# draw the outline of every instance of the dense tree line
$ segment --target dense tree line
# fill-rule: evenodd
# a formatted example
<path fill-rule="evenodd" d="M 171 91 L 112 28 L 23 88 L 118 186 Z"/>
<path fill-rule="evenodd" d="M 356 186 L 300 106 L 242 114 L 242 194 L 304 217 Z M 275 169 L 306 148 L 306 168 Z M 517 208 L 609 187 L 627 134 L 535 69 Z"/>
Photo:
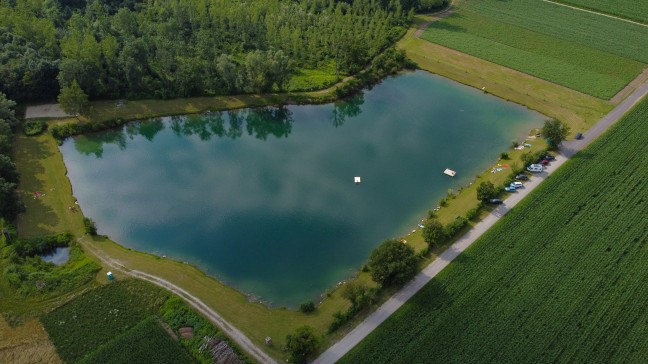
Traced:
<path fill-rule="evenodd" d="M 0 89 L 14 100 L 55 98 L 61 88 L 69 87 L 75 80 L 90 98 L 164 98 L 282 90 L 293 73 L 300 68 L 313 68 L 333 64 L 338 74 L 353 74 L 370 62 L 372 58 L 388 47 L 402 34 L 413 11 L 420 5 L 438 1 L 408 0 L 251 0 L 245 1 L 211 0 L 9 0 L 0 2 Z"/>
<path fill-rule="evenodd" d="M 6 98 L 4 94 L 0 92 L 0 218 L 9 221 L 13 221 L 22 208 L 20 201 L 16 192 L 19 180 L 19 175 L 17 171 L 16 166 L 10 158 L 12 143 L 12 136 L 13 132 L 18 125 L 18 121 L 15 116 L 14 111 L 15 102 Z"/>

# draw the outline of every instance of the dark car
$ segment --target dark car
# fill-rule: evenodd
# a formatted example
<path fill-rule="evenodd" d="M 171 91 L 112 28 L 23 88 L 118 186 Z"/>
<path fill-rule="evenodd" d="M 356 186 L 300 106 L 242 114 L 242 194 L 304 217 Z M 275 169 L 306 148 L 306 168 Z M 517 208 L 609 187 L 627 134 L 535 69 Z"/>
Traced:
<path fill-rule="evenodd" d="M 554 156 L 547 154 L 548 155 L 544 156 L 544 159 L 550 161 L 554 161 L 556 158 Z"/>
<path fill-rule="evenodd" d="M 489 203 L 494 204 L 501 204 L 504 202 L 500 199 L 494 198 L 489 200 Z"/>
<path fill-rule="evenodd" d="M 545 166 L 549 164 L 549 161 L 547 159 L 543 159 L 540 163 L 541 165 Z"/>
<path fill-rule="evenodd" d="M 575 139 L 579 140 L 583 139 L 584 135 L 583 137 L 583 134 L 579 132 L 579 133 L 576 134 Z"/>
<path fill-rule="evenodd" d="M 515 176 L 515 179 L 520 180 L 529 180 L 529 177 L 527 175 L 523 174 L 519 174 Z"/>

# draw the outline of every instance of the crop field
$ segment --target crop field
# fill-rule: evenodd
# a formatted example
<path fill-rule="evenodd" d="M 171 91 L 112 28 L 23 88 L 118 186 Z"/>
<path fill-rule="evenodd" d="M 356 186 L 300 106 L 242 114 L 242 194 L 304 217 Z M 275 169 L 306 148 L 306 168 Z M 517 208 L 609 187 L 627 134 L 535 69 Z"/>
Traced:
<path fill-rule="evenodd" d="M 606 0 L 553 0 L 553 1 L 570 5 L 585 9 L 591 10 L 617 16 L 631 20 L 641 22 L 648 24 L 648 2 L 640 0 L 618 0 L 614 1 Z"/>
<path fill-rule="evenodd" d="M 609 131 L 558 170 L 470 248 L 453 262 L 398 311 L 339 362 L 344 363 L 404 363 L 433 361 L 452 363 L 480 361 L 510 363 L 567 362 L 595 363 L 600 362 L 643 362 L 648 355 L 648 284 L 648 231 L 645 224 L 648 213 L 648 144 L 644 142 L 648 131 L 648 99 L 644 99 Z"/>
<path fill-rule="evenodd" d="M 105 364 L 138 363 L 175 364 L 190 363 L 194 362 L 190 356 L 180 348 L 178 343 L 172 339 L 166 331 L 157 323 L 153 317 L 149 317 L 127 332 L 121 335 L 95 351 L 80 362 L 84 364 Z"/>
<path fill-rule="evenodd" d="M 130 330 L 146 318 L 156 313 L 168 298 L 169 294 L 162 290 L 145 282 L 139 281 L 126 281 L 104 286 L 87 293 L 44 316 L 41 320 L 47 332 L 59 355 L 64 362 L 71 363 L 79 361 L 102 345 Z"/>
<path fill-rule="evenodd" d="M 644 44 L 648 37 L 648 28 L 619 20 L 576 10 L 550 3 L 532 0 L 517 0 L 509 1 L 485 0 L 481 1 L 465 0 L 457 5 L 455 14 L 432 24 L 422 35 L 423 39 L 541 78 L 602 99 L 610 99 L 648 66 L 648 48 Z"/>

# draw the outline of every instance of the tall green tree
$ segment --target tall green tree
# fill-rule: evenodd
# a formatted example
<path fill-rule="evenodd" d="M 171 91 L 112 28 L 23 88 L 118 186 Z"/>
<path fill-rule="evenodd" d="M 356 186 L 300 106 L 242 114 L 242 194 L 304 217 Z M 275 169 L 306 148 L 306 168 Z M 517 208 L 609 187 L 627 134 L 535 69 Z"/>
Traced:
<path fill-rule="evenodd" d="M 290 362 L 298 364 L 305 363 L 309 357 L 311 355 L 317 350 L 320 344 L 318 337 L 317 337 L 313 328 L 309 326 L 301 326 L 286 337 L 286 347 L 290 354 Z"/>
<path fill-rule="evenodd" d="M 496 188 L 492 182 L 488 181 L 483 181 L 478 185 L 477 190 L 477 199 L 481 201 L 486 202 L 491 199 L 496 197 L 497 196 L 497 192 Z"/>
<path fill-rule="evenodd" d="M 570 129 L 568 125 L 559 120 L 555 119 L 546 120 L 542 129 L 541 130 L 541 135 L 548 140 L 548 142 L 551 148 L 554 149 L 558 148 L 561 142 L 566 139 L 569 133 Z"/>
<path fill-rule="evenodd" d="M 443 225 L 436 219 L 432 219 L 427 221 L 423 230 L 423 235 L 424 239 L 431 249 L 445 241 L 446 237 Z"/>
<path fill-rule="evenodd" d="M 416 273 L 418 260 L 415 255 L 414 250 L 411 246 L 400 242 L 396 240 L 387 240 L 375 249 L 373 251 L 368 261 L 368 265 L 372 279 L 379 284 L 383 286 L 387 286 L 393 284 L 400 284 L 405 282 L 412 278 Z"/>
<path fill-rule="evenodd" d="M 62 88 L 60 93 L 58 97 L 58 101 L 62 109 L 66 112 L 70 114 L 77 115 L 82 112 L 85 107 L 88 103 L 88 97 L 75 80 L 73 80 L 70 86 Z"/>

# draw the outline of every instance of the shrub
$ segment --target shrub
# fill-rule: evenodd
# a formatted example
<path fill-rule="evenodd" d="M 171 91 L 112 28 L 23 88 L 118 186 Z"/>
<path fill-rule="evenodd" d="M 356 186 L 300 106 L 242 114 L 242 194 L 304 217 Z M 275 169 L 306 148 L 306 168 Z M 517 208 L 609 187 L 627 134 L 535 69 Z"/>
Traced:
<path fill-rule="evenodd" d="M 468 224 L 468 220 L 466 218 L 458 216 L 457 218 L 450 223 L 445 227 L 445 232 L 446 236 L 450 238 L 454 236 L 459 232 Z"/>
<path fill-rule="evenodd" d="M 500 155 L 500 159 L 505 160 L 511 159 L 509 157 L 509 154 L 506 152 L 502 152 Z"/>
<path fill-rule="evenodd" d="M 312 355 L 319 347 L 319 338 L 316 336 L 313 328 L 309 326 L 303 326 L 296 329 L 293 333 L 286 336 L 286 347 L 290 354 L 290 361 L 294 363 L 302 363 L 306 361 L 310 355 Z"/>
<path fill-rule="evenodd" d="M 479 213 L 481 209 L 482 205 L 481 204 L 467 211 L 465 217 L 468 220 L 473 220 L 478 217 Z"/>
<path fill-rule="evenodd" d="M 302 303 L 300 306 L 299 310 L 304 313 L 309 313 L 313 312 L 316 308 L 315 304 L 311 301 L 307 301 L 309 302 Z"/>
<path fill-rule="evenodd" d="M 28 136 L 35 136 L 40 134 L 46 130 L 47 128 L 47 124 L 45 121 L 41 120 L 28 120 L 23 123 L 23 133 Z"/>
<path fill-rule="evenodd" d="M 95 222 L 91 219 L 86 217 L 84 217 L 83 222 L 84 220 L 84 224 L 85 232 L 88 234 L 92 236 L 96 236 L 97 234 L 97 230 Z"/>
<path fill-rule="evenodd" d="M 423 230 L 423 236 L 425 240 L 429 247 L 433 247 L 445 241 L 446 237 L 444 229 L 442 224 L 436 220 L 427 221 Z"/>

